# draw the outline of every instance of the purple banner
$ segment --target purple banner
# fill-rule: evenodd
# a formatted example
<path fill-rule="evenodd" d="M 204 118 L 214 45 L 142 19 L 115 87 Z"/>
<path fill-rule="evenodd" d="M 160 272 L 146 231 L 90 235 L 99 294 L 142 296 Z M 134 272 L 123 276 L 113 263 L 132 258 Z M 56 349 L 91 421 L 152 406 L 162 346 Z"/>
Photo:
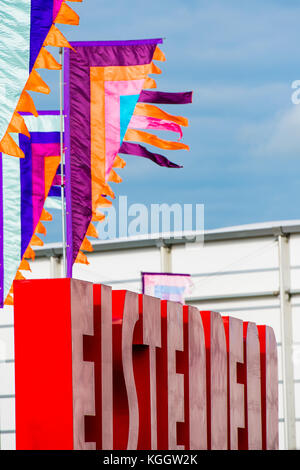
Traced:
<path fill-rule="evenodd" d="M 72 266 L 75 261 L 92 218 L 93 211 L 92 202 L 92 173 L 93 169 L 91 162 L 91 67 L 126 66 L 132 66 L 150 64 L 157 44 L 162 42 L 160 38 L 151 40 L 92 42 L 75 42 L 70 44 L 77 49 L 65 51 L 65 132 L 66 158 L 66 193 L 67 215 L 67 276 L 72 277 Z M 106 117 L 105 115 L 100 127 L 105 127 Z"/>
<path fill-rule="evenodd" d="M 118 153 L 132 155 L 143 157 L 149 159 L 155 163 L 160 166 L 171 168 L 182 168 L 182 166 L 176 164 L 168 160 L 165 156 L 155 153 L 151 152 L 144 147 L 138 144 L 126 142 L 123 143 Z"/>
<path fill-rule="evenodd" d="M 192 103 L 192 92 L 183 92 L 177 93 L 163 92 L 147 90 L 143 90 L 140 96 L 138 101 L 141 102 L 161 104 L 187 104 Z"/>

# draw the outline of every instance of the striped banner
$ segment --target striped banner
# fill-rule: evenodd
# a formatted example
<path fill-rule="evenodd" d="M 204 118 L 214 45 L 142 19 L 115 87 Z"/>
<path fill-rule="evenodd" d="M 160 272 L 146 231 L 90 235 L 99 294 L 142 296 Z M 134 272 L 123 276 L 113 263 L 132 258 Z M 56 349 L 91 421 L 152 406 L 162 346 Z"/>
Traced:
<path fill-rule="evenodd" d="M 1 267 L 0 276 L 0 306 L 3 307 L 4 302 L 11 303 L 10 293 L 14 277 L 23 277 L 20 271 L 30 269 L 25 259 L 34 257 L 31 250 L 34 245 L 43 245 L 42 240 L 36 236 L 36 232 L 45 234 L 46 230 L 41 221 L 45 201 L 48 195 L 60 163 L 60 118 L 57 112 L 41 112 L 38 118 L 27 115 L 23 116 L 30 133 L 30 138 L 24 135 L 18 134 L 13 134 L 16 144 L 24 151 L 25 158 L 17 159 L 4 154 L 0 155 L 0 263 Z M 50 213 L 47 218 L 51 218 Z"/>
<path fill-rule="evenodd" d="M 79 17 L 66 2 L 66 0 L 0 0 L 0 27 L 1 31 L 0 38 L 0 152 L 13 156 L 20 157 L 24 156 L 21 149 L 12 134 L 26 132 L 26 127 L 20 113 L 26 111 L 36 115 L 36 111 L 32 97 L 27 92 L 31 91 L 48 94 L 51 90 L 39 74 L 37 69 L 60 70 L 61 66 L 46 48 L 50 46 L 59 47 L 70 47 L 68 41 L 54 24 L 60 24 L 79 25 Z M 83 0 L 72 0 L 79 2 Z"/>
<path fill-rule="evenodd" d="M 163 139 L 153 134 L 151 130 L 170 131 L 182 137 L 181 126 L 188 126 L 187 118 L 170 114 L 153 104 L 184 104 L 192 102 L 192 92 L 180 93 L 168 93 L 148 90 L 156 87 L 156 83 L 150 75 L 162 73 L 154 61 L 164 61 L 165 57 L 158 45 L 164 41 L 160 38 L 123 41 L 75 42 L 70 43 L 74 50 L 67 49 L 65 53 L 65 102 L 66 130 L 65 134 L 66 154 L 66 202 L 67 208 L 66 229 L 67 247 L 67 277 L 71 277 L 74 262 L 89 264 L 84 251 L 92 251 L 92 246 L 86 236 L 98 236 L 93 223 L 104 219 L 104 215 L 98 210 L 112 203 L 109 199 L 115 197 L 109 183 L 120 183 L 122 179 L 114 169 L 125 167 L 125 162 L 118 154 L 133 155 L 149 159 L 161 166 L 177 169 L 181 166 L 169 161 L 165 156 L 150 150 L 143 143 L 165 150 L 189 150 L 188 146 L 181 142 Z"/>

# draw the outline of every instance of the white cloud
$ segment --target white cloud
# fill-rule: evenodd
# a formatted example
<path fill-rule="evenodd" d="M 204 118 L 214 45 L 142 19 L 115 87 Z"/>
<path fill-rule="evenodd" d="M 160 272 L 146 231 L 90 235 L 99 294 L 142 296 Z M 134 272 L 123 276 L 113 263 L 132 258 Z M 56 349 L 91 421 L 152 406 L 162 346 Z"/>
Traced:
<path fill-rule="evenodd" d="M 248 145 L 251 153 L 254 157 L 271 158 L 299 158 L 300 152 L 300 105 L 292 105 L 290 108 L 278 113 L 271 118 L 255 124 L 249 124 L 243 127 L 240 134 L 240 138 Z"/>

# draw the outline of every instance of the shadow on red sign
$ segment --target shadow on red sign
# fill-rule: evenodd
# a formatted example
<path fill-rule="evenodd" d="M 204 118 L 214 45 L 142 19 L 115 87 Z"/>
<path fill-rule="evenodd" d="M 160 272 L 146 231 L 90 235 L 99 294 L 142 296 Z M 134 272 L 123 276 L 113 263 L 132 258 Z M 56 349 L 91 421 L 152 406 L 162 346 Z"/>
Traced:
<path fill-rule="evenodd" d="M 16 404 L 16 449 L 66 449 L 190 450 L 215 449 L 278 449 L 278 382 L 276 341 L 272 328 L 255 324 L 209 311 L 201 312 L 196 308 L 126 291 L 112 291 L 110 287 L 70 279 L 15 281 L 15 382 Z"/>

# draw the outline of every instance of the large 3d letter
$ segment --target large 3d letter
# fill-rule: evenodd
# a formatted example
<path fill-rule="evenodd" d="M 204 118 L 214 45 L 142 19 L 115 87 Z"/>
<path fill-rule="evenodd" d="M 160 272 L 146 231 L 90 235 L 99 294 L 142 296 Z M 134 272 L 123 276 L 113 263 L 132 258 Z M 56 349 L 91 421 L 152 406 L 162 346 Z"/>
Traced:
<path fill-rule="evenodd" d="M 96 416 L 86 416 L 86 437 L 87 441 L 96 442 L 96 448 L 106 450 L 113 449 L 113 381 L 112 372 L 113 368 L 112 361 L 112 291 L 111 287 L 96 284 L 93 286 L 94 296 L 94 336 L 84 336 L 84 359 L 87 361 L 93 361 L 95 370 L 95 400 Z"/>
<path fill-rule="evenodd" d="M 243 325 L 244 347 L 245 364 L 244 373 L 245 387 L 246 393 L 245 408 L 246 428 L 243 434 L 244 438 L 242 442 L 242 449 L 247 450 L 262 450 L 262 426 L 261 403 L 261 379 L 260 356 L 260 346 L 257 327 L 255 323 L 249 322 L 245 322 Z"/>
<path fill-rule="evenodd" d="M 114 368 L 114 395 L 116 399 L 114 405 L 114 448 L 119 449 L 136 450 L 138 445 L 139 429 L 139 410 L 137 392 L 135 382 L 133 364 L 133 339 L 135 326 L 139 319 L 139 299 L 138 294 L 123 290 L 112 292 L 113 306 L 113 346 Z"/>
<path fill-rule="evenodd" d="M 136 450 L 137 448 L 139 429 L 139 413 L 137 395 L 135 384 L 133 368 L 132 348 L 133 342 L 133 334 L 135 325 L 139 318 L 138 305 L 138 294 L 131 292 L 126 292 L 123 315 L 122 338 L 122 357 L 124 377 L 127 391 L 129 410 L 129 430 L 127 450 Z"/>
<path fill-rule="evenodd" d="M 207 389 L 208 415 L 208 441 L 210 450 L 223 450 L 227 449 L 227 437 L 228 433 L 227 422 L 227 360 L 226 341 L 224 327 L 221 315 L 215 312 L 210 311 L 200 312 L 204 326 L 206 347 Z"/>
<path fill-rule="evenodd" d="M 176 371 L 176 351 L 183 351 L 183 308 L 181 304 L 167 301 L 167 323 L 168 327 L 167 342 L 168 366 L 168 430 L 169 450 L 177 450 L 184 449 L 184 446 L 177 444 L 177 423 L 184 422 L 184 379 L 183 374 L 178 374 Z"/>
<path fill-rule="evenodd" d="M 151 450 L 157 450 L 157 397 L 156 364 L 156 348 L 161 348 L 161 315 L 160 300 L 156 298 L 144 295 L 142 296 L 143 308 L 143 343 L 149 346 L 149 359 L 150 381 L 150 404 L 151 426 Z"/>
<path fill-rule="evenodd" d="M 94 382 L 94 368 L 92 363 L 83 362 L 83 335 L 93 335 L 93 285 L 87 282 L 71 279 L 17 281 L 14 286 L 15 298 L 15 378 L 16 400 L 16 449 L 43 450 L 68 450 L 95 449 L 95 443 L 85 443 L 84 415 L 95 415 Z"/>
<path fill-rule="evenodd" d="M 260 344 L 261 362 L 262 386 L 262 431 L 263 449 L 268 450 L 277 450 L 279 445 L 278 438 L 278 370 L 277 347 L 276 341 L 273 329 L 268 326 L 258 326 Z"/>
<path fill-rule="evenodd" d="M 195 307 L 185 306 L 183 311 L 187 313 L 188 329 L 188 371 L 185 372 L 188 374 L 189 390 L 189 450 L 207 450 L 207 411 L 206 388 L 206 360 L 205 339 L 202 319 L 199 310 Z"/>
<path fill-rule="evenodd" d="M 234 450 L 238 450 L 238 429 L 241 429 L 245 427 L 245 412 L 244 408 L 245 398 L 244 399 L 245 387 L 243 384 L 237 383 L 238 376 L 237 371 L 238 364 L 244 364 L 243 333 L 243 322 L 238 319 L 230 317 L 223 317 L 223 320 L 225 329 L 228 355 L 228 402 L 229 412 L 228 416 L 229 420 L 229 433 L 228 437 L 229 443 L 229 449 Z"/>
<path fill-rule="evenodd" d="M 95 415 L 95 400 L 94 377 L 94 366 L 92 363 L 84 362 L 83 351 L 83 335 L 93 335 L 93 285 L 88 283 L 71 280 L 71 320 L 72 342 L 72 373 L 73 395 L 73 436 L 74 442 L 73 444 L 74 450 L 89 449 L 95 449 L 95 443 L 85 443 L 85 416 L 91 415 Z"/>

